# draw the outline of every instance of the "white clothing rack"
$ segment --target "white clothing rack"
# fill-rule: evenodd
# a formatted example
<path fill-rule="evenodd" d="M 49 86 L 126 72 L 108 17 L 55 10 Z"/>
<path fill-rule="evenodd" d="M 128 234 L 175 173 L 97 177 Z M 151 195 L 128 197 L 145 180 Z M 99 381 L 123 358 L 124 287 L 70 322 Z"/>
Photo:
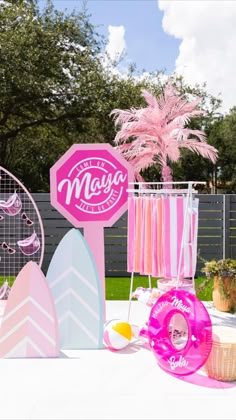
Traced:
<path fill-rule="evenodd" d="M 185 210 L 183 231 L 181 244 L 179 261 L 178 266 L 178 270 L 176 282 L 176 286 L 177 288 L 180 280 L 180 270 L 183 252 L 184 246 L 184 241 L 187 225 L 187 216 L 189 209 L 192 205 L 193 194 L 197 194 L 199 192 L 193 188 L 197 185 L 206 185 L 206 182 L 200 181 L 187 181 L 182 182 L 130 182 L 129 185 L 133 185 L 139 188 L 128 188 L 127 191 L 130 194 L 137 195 L 159 195 L 168 195 L 172 194 L 179 195 L 186 195 L 187 199 L 187 202 Z M 129 321 L 132 297 L 134 272 L 131 272 L 131 279 L 129 299 L 128 317 L 128 321 Z M 187 185 L 189 188 L 182 189 L 164 188 L 169 185 L 171 186 L 174 185 Z M 149 283 L 149 288 L 151 288 L 151 277 L 152 276 L 148 275 Z M 155 187 L 156 188 L 147 188 L 148 185 Z M 194 278 L 192 278 L 192 283 L 194 283 Z"/>
<path fill-rule="evenodd" d="M 127 189 L 128 194 L 129 193 L 144 194 L 154 195 L 163 194 L 167 195 L 165 194 L 171 195 L 169 194 L 181 195 L 189 193 L 189 190 L 187 189 L 147 189 L 141 188 L 143 189 Z M 191 189 L 191 193 L 193 193 L 197 194 L 198 192 L 197 190 L 193 189 Z"/>
<path fill-rule="evenodd" d="M 135 185 L 139 186 L 146 185 L 161 185 L 159 186 L 166 185 L 178 185 L 176 184 L 183 185 L 192 185 L 194 186 L 202 184 L 202 185 L 206 185 L 206 182 L 202 181 L 175 181 L 157 182 L 147 182 L 144 181 L 140 182 L 129 182 L 129 185 Z"/>
<path fill-rule="evenodd" d="M 151 194 L 186 194 L 193 193 L 197 194 L 199 192 L 193 188 L 199 184 L 206 185 L 206 182 L 200 181 L 190 181 L 188 182 L 184 181 L 182 182 L 149 182 L 151 183 L 145 182 L 130 182 L 129 185 L 133 185 L 139 187 L 137 188 L 131 188 L 127 189 L 127 192 L 129 193 L 146 194 L 144 193 Z M 187 185 L 188 187 L 189 188 L 182 189 L 176 188 L 178 189 L 168 188 L 163 188 L 163 186 L 168 186 L 177 185 Z M 155 186 L 155 188 L 148 188 L 146 187 L 150 185 L 151 186 Z"/>

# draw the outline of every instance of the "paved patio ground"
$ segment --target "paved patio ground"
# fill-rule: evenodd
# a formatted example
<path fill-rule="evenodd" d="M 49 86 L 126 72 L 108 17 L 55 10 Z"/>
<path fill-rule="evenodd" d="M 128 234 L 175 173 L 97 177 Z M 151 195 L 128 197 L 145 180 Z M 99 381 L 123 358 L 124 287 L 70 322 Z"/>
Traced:
<path fill-rule="evenodd" d="M 190 420 L 201 419 L 236 419 L 236 382 L 221 382 L 208 378 L 202 370 L 186 377 L 175 377 L 168 374 L 159 367 L 152 352 L 143 346 L 134 343 L 123 350 L 118 352 L 112 352 L 106 349 L 98 350 L 86 350 L 64 351 L 59 359 L 0 359 L 1 384 L 0 391 L 0 419 L 11 420 L 71 419 L 94 420 L 106 419 L 113 420 L 186 419 Z M 106 301 L 106 319 L 116 318 L 127 319 L 129 301 Z M 213 324 L 222 324 L 236 327 L 236 316 L 216 311 L 211 303 L 206 303 Z M 146 321 L 150 310 L 140 302 L 131 302 L 130 322 L 139 325 Z"/>

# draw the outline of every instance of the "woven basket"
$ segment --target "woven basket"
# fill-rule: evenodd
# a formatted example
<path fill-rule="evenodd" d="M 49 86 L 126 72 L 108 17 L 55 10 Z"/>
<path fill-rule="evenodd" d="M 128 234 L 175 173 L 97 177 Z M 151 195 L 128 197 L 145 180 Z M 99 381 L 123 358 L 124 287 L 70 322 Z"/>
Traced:
<path fill-rule="evenodd" d="M 213 334 L 212 336 L 213 338 L 212 349 L 207 361 L 204 366 L 206 372 L 209 377 L 219 380 L 224 381 L 236 381 L 236 328 L 229 327 L 223 326 L 213 326 L 212 330 Z"/>
<path fill-rule="evenodd" d="M 213 302 L 216 309 L 223 312 L 230 312 L 233 308 L 233 311 L 236 307 L 236 294 L 235 285 L 232 284 L 232 279 L 228 277 L 218 278 L 220 277 L 215 276 L 214 279 L 214 284 L 212 296 L 213 296 Z M 226 294 L 222 293 L 222 288 L 223 288 Z"/>

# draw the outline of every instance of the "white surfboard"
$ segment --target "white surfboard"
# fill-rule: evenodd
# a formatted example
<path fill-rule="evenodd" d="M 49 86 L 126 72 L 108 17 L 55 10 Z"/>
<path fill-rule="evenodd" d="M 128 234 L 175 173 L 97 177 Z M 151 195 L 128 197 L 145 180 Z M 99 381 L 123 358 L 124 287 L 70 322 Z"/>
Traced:
<path fill-rule="evenodd" d="M 104 302 L 102 287 L 95 262 L 87 243 L 79 230 L 73 228 L 65 235 L 57 247 L 50 263 L 46 277 L 53 297 L 57 313 L 59 326 L 59 337 L 60 349 L 88 349 L 103 348 Z"/>

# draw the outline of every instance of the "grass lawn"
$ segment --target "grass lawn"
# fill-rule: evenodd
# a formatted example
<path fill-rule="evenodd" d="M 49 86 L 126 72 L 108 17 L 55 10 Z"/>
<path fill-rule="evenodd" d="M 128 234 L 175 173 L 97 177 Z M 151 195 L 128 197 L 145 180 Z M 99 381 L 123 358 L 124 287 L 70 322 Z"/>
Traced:
<path fill-rule="evenodd" d="M 128 300 L 129 298 L 130 285 L 131 277 L 106 277 L 106 300 Z M 199 286 L 205 279 L 205 277 L 200 277 L 195 279 L 195 284 L 196 294 L 199 299 L 203 301 L 212 301 L 212 293 L 213 281 L 210 281 L 203 291 L 198 291 Z M 149 288 L 148 280 L 148 276 L 134 276 L 133 291 L 138 287 L 142 287 Z M 157 281 L 156 277 L 151 279 L 152 287 L 157 287 Z"/>
<path fill-rule="evenodd" d="M 107 277 L 105 281 L 106 287 L 106 300 L 128 300 L 129 298 L 130 285 L 131 277 Z M 213 281 L 209 282 L 207 286 L 206 286 L 202 292 L 198 291 L 198 286 L 204 281 L 205 277 L 200 277 L 195 279 L 196 294 L 199 299 L 203 301 L 212 301 L 212 293 Z M 142 286 L 143 287 L 148 288 L 149 286 L 148 280 L 148 276 L 134 276 L 133 291 L 138 287 Z M 9 286 L 12 286 L 15 278 L 10 276 L 6 278 L 8 279 Z M 157 287 L 157 278 L 151 278 L 152 287 Z M 2 285 L 5 279 L 0 276 L 0 286 Z"/>
<path fill-rule="evenodd" d="M 15 278 L 15 276 L 0 276 L 0 288 L 6 280 L 7 281 L 8 281 L 9 286 L 11 287 L 13 285 Z"/>

